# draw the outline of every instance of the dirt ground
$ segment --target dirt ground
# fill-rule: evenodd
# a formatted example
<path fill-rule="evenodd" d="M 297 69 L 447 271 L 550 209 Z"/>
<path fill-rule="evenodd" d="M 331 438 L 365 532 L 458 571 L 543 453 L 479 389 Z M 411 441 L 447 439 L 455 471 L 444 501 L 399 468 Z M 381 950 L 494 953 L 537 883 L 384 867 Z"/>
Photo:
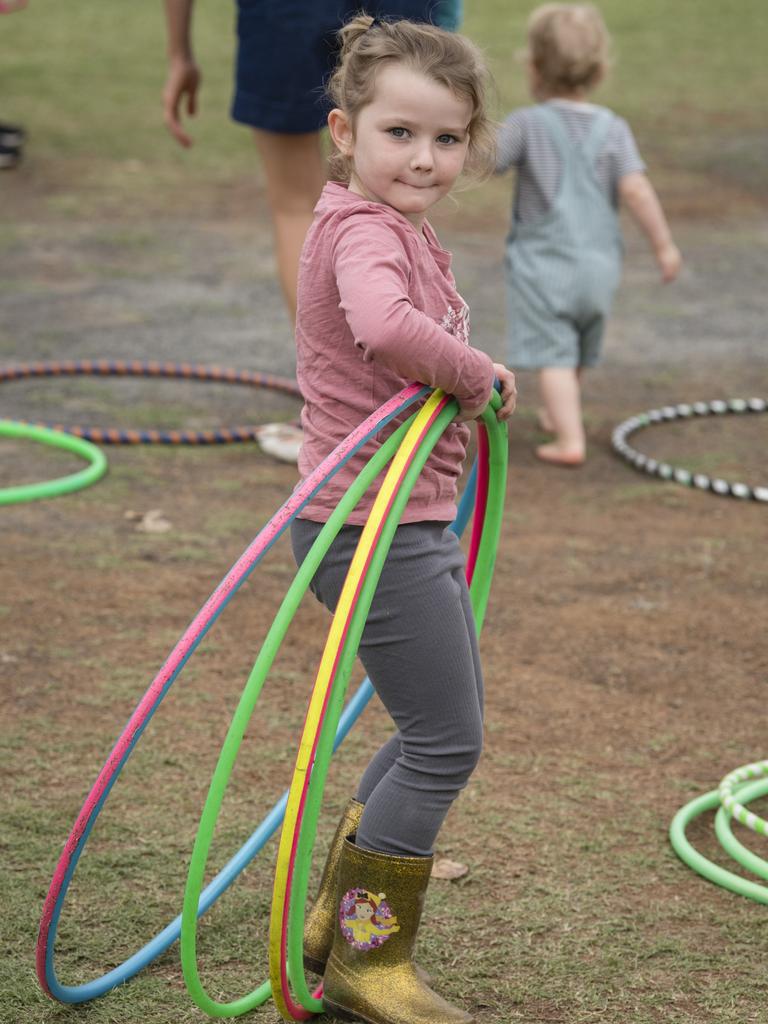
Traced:
<path fill-rule="evenodd" d="M 768 251 L 766 213 L 757 202 L 679 183 L 671 211 L 687 264 L 678 284 L 662 290 L 642 242 L 630 231 L 625 276 L 601 367 L 585 383 L 590 460 L 577 472 L 537 464 L 534 381 L 522 374 L 520 410 L 512 426 L 507 512 L 483 643 L 488 698 L 486 751 L 474 781 L 447 820 L 439 852 L 468 864 L 467 907 L 488 912 L 487 887 L 502 886 L 509 900 L 545 904 L 548 892 L 563 893 L 555 924 L 503 923 L 515 956 L 496 974 L 476 968 L 466 1005 L 490 1021 L 758 1020 L 758 997 L 733 1018 L 711 1011 L 715 983 L 677 976 L 674 963 L 625 964 L 627 984 L 590 1003 L 575 978 L 557 995 L 552 986 L 527 987 L 515 971 L 542 958 L 556 933 L 559 953 L 589 979 L 607 916 L 635 922 L 653 905 L 674 949 L 707 949 L 759 909 L 704 882 L 674 859 L 665 832 L 676 809 L 738 765 L 764 757 L 768 510 L 760 504 L 715 497 L 642 476 L 611 452 L 610 430 L 628 415 L 668 403 L 766 394 L 765 286 Z M 3 507 L 0 667 L 12 790 L 42 821 L 36 862 L 15 865 L 29 887 L 29 941 L 60 845 L 115 736 L 174 643 L 213 588 L 296 482 L 295 470 L 246 445 L 211 449 L 109 448 L 109 475 L 90 489 L 54 500 Z M 194 217 L 49 216 L 19 193 L 22 215 L 5 227 L 0 250 L 0 363 L 67 358 L 126 358 L 189 361 L 293 375 L 291 336 L 274 279 L 263 202 L 256 196 L 250 220 L 210 206 Z M 237 596 L 147 737 L 140 766 L 114 801 L 101 851 L 139 791 L 157 798 L 149 836 L 163 833 L 162 793 L 170 785 L 181 823 L 174 826 L 181 856 L 245 673 L 291 576 L 290 553 L 284 544 Z M 293 417 L 297 407 L 289 398 L 222 385 L 87 379 L 0 383 L 0 416 L 123 427 L 232 425 Z M 266 742 L 270 759 L 242 771 L 234 800 L 241 809 L 254 784 L 265 797 L 282 791 L 288 777 L 288 742 L 295 733 L 326 623 L 321 610 L 309 605 L 279 665 L 277 690 L 249 742 L 254 753 Z M 766 415 L 666 424 L 634 436 L 639 449 L 753 485 L 766 483 Z M 473 310 L 473 341 L 500 359 L 503 350 L 502 206 L 469 224 L 449 212 L 440 224 L 462 290 Z M 81 465 L 62 452 L 0 440 L 0 480 L 6 486 L 59 475 Z M 388 728 L 384 713 L 372 707 L 328 784 L 333 805 Z M 141 533 L 136 517 L 159 507 L 171 525 L 166 533 Z M 502 957 L 491 921 L 475 931 L 475 944 Z M 600 898 L 588 901 L 618 863 L 624 884 L 606 882 Z M 665 996 L 659 1007 L 640 993 L 655 984 Z M 36 1009 L 18 1020 L 61 1020 Z M 15 758 L 21 746 L 29 752 L 25 770 Z"/>

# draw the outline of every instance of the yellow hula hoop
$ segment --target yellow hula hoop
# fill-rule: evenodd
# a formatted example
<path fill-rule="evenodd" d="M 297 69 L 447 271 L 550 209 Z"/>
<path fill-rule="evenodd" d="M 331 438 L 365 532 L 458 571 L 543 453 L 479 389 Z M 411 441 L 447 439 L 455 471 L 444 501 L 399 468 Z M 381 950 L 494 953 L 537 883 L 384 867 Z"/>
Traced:
<path fill-rule="evenodd" d="M 288 797 L 276 864 L 269 937 L 270 978 L 273 998 L 282 1016 L 288 1021 L 299 1019 L 289 1007 L 284 996 L 281 969 L 283 926 L 288 878 L 292 859 L 295 828 L 302 805 L 315 744 L 328 694 L 332 686 L 347 627 L 383 523 L 407 468 L 426 431 L 446 401 L 445 393 L 438 389 L 431 395 L 417 415 L 391 463 L 362 532 L 340 596 L 320 663 L 307 712 Z"/>

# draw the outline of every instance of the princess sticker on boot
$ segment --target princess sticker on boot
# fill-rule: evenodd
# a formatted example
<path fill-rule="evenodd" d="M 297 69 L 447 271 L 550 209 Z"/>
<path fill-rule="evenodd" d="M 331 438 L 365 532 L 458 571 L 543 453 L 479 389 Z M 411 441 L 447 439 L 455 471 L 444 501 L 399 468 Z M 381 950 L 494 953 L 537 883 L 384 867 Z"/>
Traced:
<path fill-rule="evenodd" d="M 346 892 L 341 901 L 339 915 L 341 931 L 345 939 L 356 949 L 366 951 L 379 947 L 398 930 L 397 917 L 392 914 L 384 893 L 376 895 L 364 889 L 356 888 Z"/>

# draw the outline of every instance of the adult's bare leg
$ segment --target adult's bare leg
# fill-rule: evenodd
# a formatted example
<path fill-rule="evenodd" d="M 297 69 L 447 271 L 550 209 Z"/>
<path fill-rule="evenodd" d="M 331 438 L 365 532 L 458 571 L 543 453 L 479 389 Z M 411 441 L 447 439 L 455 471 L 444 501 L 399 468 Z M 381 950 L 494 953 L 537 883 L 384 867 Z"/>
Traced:
<path fill-rule="evenodd" d="M 320 132 L 292 134 L 270 132 L 254 128 L 255 141 L 265 170 L 268 199 L 272 218 L 278 275 L 290 316 L 295 320 L 298 266 L 300 253 L 305 236 L 312 219 L 314 208 L 327 178 L 327 169 Z"/>

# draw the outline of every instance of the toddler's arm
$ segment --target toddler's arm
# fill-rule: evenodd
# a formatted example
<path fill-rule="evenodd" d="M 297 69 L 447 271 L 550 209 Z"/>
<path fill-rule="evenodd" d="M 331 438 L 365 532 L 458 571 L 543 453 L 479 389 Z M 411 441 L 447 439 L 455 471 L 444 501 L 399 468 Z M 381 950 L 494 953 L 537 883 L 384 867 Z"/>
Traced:
<path fill-rule="evenodd" d="M 520 109 L 512 112 L 498 128 L 496 138 L 496 161 L 494 173 L 498 175 L 503 174 L 511 168 L 519 166 L 522 162 L 525 151 L 525 123 L 523 113 Z"/>
<path fill-rule="evenodd" d="M 673 281 L 678 275 L 682 261 L 681 253 L 673 241 L 670 229 L 656 192 L 645 173 L 638 171 L 623 176 L 620 180 L 618 188 L 620 201 L 626 204 L 633 218 L 648 238 L 661 273 L 662 281 L 666 283 Z"/>

